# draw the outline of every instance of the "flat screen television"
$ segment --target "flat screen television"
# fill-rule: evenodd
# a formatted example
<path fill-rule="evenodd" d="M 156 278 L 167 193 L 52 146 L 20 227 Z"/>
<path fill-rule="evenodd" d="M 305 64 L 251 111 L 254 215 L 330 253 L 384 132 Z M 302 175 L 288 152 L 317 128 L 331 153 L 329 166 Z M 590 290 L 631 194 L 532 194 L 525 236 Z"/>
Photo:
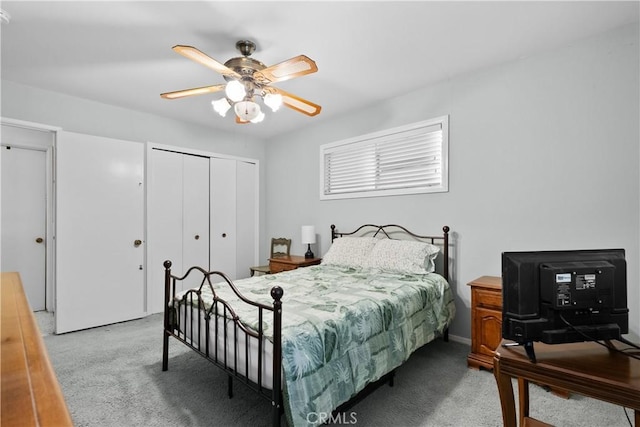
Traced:
<path fill-rule="evenodd" d="M 528 252 L 502 252 L 502 279 L 503 313 L 502 336 L 524 346 L 531 360 L 535 362 L 533 347 L 535 341 L 551 344 L 621 339 L 621 335 L 628 333 L 627 282 L 625 254 L 624 249 L 603 249 L 597 250 L 534 251 Z"/>

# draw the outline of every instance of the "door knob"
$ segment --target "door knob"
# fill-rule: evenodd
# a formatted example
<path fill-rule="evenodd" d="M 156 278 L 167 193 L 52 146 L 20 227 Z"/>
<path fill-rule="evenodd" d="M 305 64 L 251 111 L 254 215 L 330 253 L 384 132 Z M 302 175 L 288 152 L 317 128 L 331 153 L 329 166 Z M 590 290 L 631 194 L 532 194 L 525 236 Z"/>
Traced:
<path fill-rule="evenodd" d="M 139 247 L 142 243 L 142 241 L 138 239 L 137 238 L 134 242 L 134 246 L 137 247 Z"/>
<path fill-rule="evenodd" d="M 44 239 L 40 237 L 39 237 L 35 239 L 36 243 L 43 243 Z"/>
<path fill-rule="evenodd" d="M 195 240 L 199 240 L 200 236 L 197 234 L 194 236 Z"/>

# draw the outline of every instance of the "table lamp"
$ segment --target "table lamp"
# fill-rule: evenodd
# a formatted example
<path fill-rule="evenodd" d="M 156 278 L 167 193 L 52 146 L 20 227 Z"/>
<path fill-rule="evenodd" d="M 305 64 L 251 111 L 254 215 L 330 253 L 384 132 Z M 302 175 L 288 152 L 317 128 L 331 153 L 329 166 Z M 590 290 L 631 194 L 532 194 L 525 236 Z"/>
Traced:
<path fill-rule="evenodd" d="M 305 254 L 305 258 L 314 258 L 314 254 L 311 250 L 311 244 L 315 244 L 316 240 L 315 227 L 311 225 L 306 225 L 302 227 L 301 231 L 302 243 L 308 245 L 307 251 Z"/>

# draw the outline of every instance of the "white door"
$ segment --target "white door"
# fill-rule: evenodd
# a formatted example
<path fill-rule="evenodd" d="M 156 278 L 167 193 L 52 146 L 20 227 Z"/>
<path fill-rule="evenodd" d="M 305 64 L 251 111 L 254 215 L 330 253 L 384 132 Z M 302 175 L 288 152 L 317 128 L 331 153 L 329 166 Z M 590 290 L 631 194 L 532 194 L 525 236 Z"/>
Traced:
<path fill-rule="evenodd" d="M 138 318 L 144 316 L 144 247 L 143 243 L 144 235 L 144 187 L 143 182 L 144 144 L 66 132 L 59 132 L 56 150 L 56 269 L 57 275 L 56 310 L 56 332 L 61 333 Z"/>
<path fill-rule="evenodd" d="M 147 296 L 148 312 L 153 313 L 162 311 L 164 298 L 164 261 L 168 260 L 172 261 L 172 273 L 181 277 L 189 267 L 196 265 L 205 269 L 209 269 L 209 159 L 206 157 L 153 148 L 149 151 L 148 164 L 148 236 L 147 246 L 149 265 L 147 285 Z M 180 283 L 183 288 L 192 287 L 200 283 L 198 281 Z"/>
<path fill-rule="evenodd" d="M 257 265 L 256 263 L 259 258 L 259 249 L 257 244 L 258 238 L 258 176 L 256 164 L 244 161 L 237 161 L 236 170 L 236 208 L 237 228 L 236 251 L 236 279 L 250 277 L 250 267 Z"/>
<path fill-rule="evenodd" d="M 26 295 L 32 310 L 37 311 L 46 309 L 46 168 L 46 152 L 40 149 L 22 148 L 11 145 L 11 141 L 3 137 L 0 154 L 1 160 L 1 206 L 1 271 L 19 271 Z"/>
<path fill-rule="evenodd" d="M 211 234 L 211 257 L 210 264 L 212 270 L 221 271 L 234 280 L 237 276 L 236 255 L 236 179 L 236 160 L 220 158 L 211 158 L 210 208 Z"/>
<path fill-rule="evenodd" d="M 183 177 L 184 182 L 183 203 L 183 267 L 199 266 L 206 270 L 209 270 L 209 158 L 191 155 L 183 155 Z"/>
<path fill-rule="evenodd" d="M 152 149 L 149 153 L 147 161 L 148 173 L 148 208 L 147 219 L 148 223 L 147 246 L 148 265 L 147 284 L 147 311 L 151 313 L 163 312 L 164 290 L 164 262 L 169 259 L 172 263 L 172 272 L 182 273 L 182 195 L 183 188 L 182 171 L 182 163 L 180 155 L 168 151 Z"/>

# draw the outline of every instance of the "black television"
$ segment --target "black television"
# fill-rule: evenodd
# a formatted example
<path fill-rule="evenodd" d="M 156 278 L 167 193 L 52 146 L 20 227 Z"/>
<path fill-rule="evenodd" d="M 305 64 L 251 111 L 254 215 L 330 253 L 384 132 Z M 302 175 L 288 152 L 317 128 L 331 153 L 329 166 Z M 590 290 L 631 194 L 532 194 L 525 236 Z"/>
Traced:
<path fill-rule="evenodd" d="M 551 344 L 606 340 L 620 340 L 622 334 L 628 334 L 627 283 L 625 249 L 600 249 L 596 250 L 578 250 L 511 252 L 502 252 L 502 282 L 503 312 L 502 337 L 524 346 L 531 360 L 535 363 L 534 341 Z"/>

